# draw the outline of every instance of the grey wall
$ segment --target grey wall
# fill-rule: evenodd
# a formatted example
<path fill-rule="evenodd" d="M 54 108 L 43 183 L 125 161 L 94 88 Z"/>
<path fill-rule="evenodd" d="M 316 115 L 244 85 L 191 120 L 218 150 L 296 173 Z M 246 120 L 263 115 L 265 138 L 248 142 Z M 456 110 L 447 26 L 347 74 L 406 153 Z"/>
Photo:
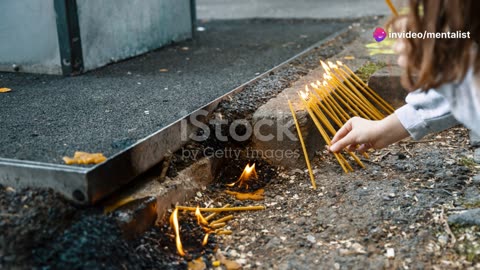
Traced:
<path fill-rule="evenodd" d="M 191 37 L 191 27 L 190 0 L 77 0 L 82 47 L 85 69 L 90 70 L 108 63 L 140 54 L 160 47 L 173 41 L 179 41 Z"/>
<path fill-rule="evenodd" d="M 61 73 L 60 58 L 59 54 L 57 32 L 53 0 L 0 0 L 0 70 L 12 71 L 12 65 L 15 64 L 21 66 L 21 71 L 30 72 L 37 72 L 53 74 L 57 74 Z"/>

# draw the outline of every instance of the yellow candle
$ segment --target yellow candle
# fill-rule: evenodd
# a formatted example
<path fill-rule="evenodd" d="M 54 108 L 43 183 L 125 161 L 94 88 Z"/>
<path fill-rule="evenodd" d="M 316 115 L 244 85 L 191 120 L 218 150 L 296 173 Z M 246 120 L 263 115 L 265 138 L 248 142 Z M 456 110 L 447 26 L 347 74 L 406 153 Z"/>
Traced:
<path fill-rule="evenodd" d="M 385 0 L 391 11 L 395 16 L 398 16 L 398 13 L 395 7 L 391 1 L 392 0 Z"/>
<path fill-rule="evenodd" d="M 333 79 L 333 77 L 329 76 L 326 80 L 329 85 L 334 89 L 333 91 L 334 93 L 338 93 L 346 100 L 346 104 L 350 104 L 355 108 L 353 109 L 348 105 L 348 106 L 352 113 L 353 113 L 357 116 L 360 116 L 367 119 L 371 119 L 371 117 L 358 107 L 355 102 L 351 96 L 348 92 L 344 91 L 343 86 L 344 85 L 340 84 Z M 337 91 L 334 90 L 339 90 Z"/>
<path fill-rule="evenodd" d="M 316 184 L 313 173 L 311 167 L 308 155 L 306 148 L 301 132 L 300 127 L 297 120 L 293 107 L 290 100 L 288 100 L 289 107 L 293 117 L 296 128 L 298 135 L 302 148 L 304 155 L 304 156 L 309 173 L 309 174 L 313 189 L 316 190 Z"/>
<path fill-rule="evenodd" d="M 312 84 L 312 87 L 317 94 L 318 95 L 331 107 L 334 111 L 340 117 L 339 120 L 341 120 L 342 124 L 340 127 L 346 122 L 349 117 L 348 115 L 338 103 L 329 95 L 325 93 L 325 90 L 322 91 L 321 87 Z"/>
<path fill-rule="evenodd" d="M 322 127 L 309 107 L 305 99 L 300 95 L 300 99 L 303 103 L 307 111 L 314 122 L 314 123 L 327 144 L 328 145 L 330 145 L 330 140 L 324 129 Z M 341 166 L 345 173 L 349 173 L 349 171 L 344 163 L 343 155 L 341 158 L 340 156 L 342 155 L 338 153 L 334 153 L 334 155 L 337 160 Z"/>
<path fill-rule="evenodd" d="M 205 212 L 216 212 L 235 211 L 246 211 L 265 210 L 265 206 L 245 206 L 243 207 L 235 207 L 215 208 L 199 208 L 200 211 Z M 196 207 L 179 206 L 175 207 L 179 210 L 186 211 L 196 211 Z"/>
<path fill-rule="evenodd" d="M 355 79 L 362 85 L 364 89 L 368 91 L 374 96 L 389 109 L 388 113 L 390 114 L 394 112 L 394 108 L 387 102 L 382 98 L 362 80 L 346 65 L 339 61 L 337 61 L 337 64 L 343 68 L 345 68 L 352 76 Z"/>
<path fill-rule="evenodd" d="M 378 116 L 369 108 L 369 105 L 365 104 L 365 102 L 360 99 L 353 91 L 345 86 L 337 76 L 333 73 L 331 73 L 331 79 L 335 84 L 341 90 L 347 95 L 349 96 L 352 101 L 352 105 L 353 105 L 364 112 L 364 113 L 369 116 L 364 118 L 367 118 L 377 120 Z"/>
<path fill-rule="evenodd" d="M 335 130 L 324 114 L 322 113 L 320 109 L 314 106 L 310 106 L 310 107 L 316 114 L 320 120 L 327 128 L 330 132 L 332 136 L 335 136 L 336 132 Z M 349 151 L 346 152 L 363 168 L 365 168 L 364 164 L 361 161 L 355 154 Z M 349 169 L 353 171 L 353 170 L 348 163 L 345 164 L 348 164 Z M 328 139 L 328 143 L 330 144 L 331 142 L 329 138 Z M 307 100 L 307 104 L 308 106 L 308 102 Z M 347 162 L 346 160 L 343 161 Z"/>
<path fill-rule="evenodd" d="M 385 101 L 383 99 L 379 100 L 378 98 L 368 91 L 366 91 L 365 86 L 365 82 L 363 85 L 359 83 L 356 79 L 352 78 L 351 82 L 355 84 L 358 89 L 362 90 L 362 92 L 375 102 L 379 107 L 387 113 L 391 113 L 391 106 Z M 348 77 L 348 73 L 345 70 L 341 69 L 337 69 L 341 72 L 346 76 Z M 384 104 L 386 104 L 390 107 L 388 107 Z"/>
<path fill-rule="evenodd" d="M 376 109 L 374 105 L 370 103 L 360 91 L 353 85 L 352 85 L 348 79 L 349 75 L 345 76 L 344 75 L 341 71 L 344 71 L 340 69 L 335 65 L 333 63 L 329 62 L 329 64 L 333 65 L 333 70 L 335 71 L 334 75 L 339 75 L 337 76 L 341 78 L 336 78 L 340 81 L 343 81 L 344 84 L 347 85 L 350 90 L 355 93 L 358 102 L 363 102 L 364 107 L 370 114 L 373 119 L 379 120 L 384 118 L 384 116 L 381 112 Z"/>

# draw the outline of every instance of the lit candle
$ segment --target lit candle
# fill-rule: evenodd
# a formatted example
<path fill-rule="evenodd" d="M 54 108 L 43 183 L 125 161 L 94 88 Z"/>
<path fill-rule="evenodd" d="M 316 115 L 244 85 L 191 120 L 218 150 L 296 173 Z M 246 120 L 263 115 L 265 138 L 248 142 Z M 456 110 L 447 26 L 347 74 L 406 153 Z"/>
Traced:
<path fill-rule="evenodd" d="M 384 116 L 381 112 L 376 109 L 374 105 L 370 103 L 354 85 L 352 85 L 348 79 L 348 73 L 346 77 L 342 72 L 343 70 L 339 69 L 338 66 L 329 61 L 328 62 L 329 67 L 333 69 L 333 74 L 337 79 L 339 81 L 343 81 L 343 84 L 347 86 L 354 94 L 355 98 L 366 112 L 369 113 L 369 114 L 372 119 L 379 120 L 384 118 Z"/>
<path fill-rule="evenodd" d="M 328 85 L 330 85 L 333 90 L 334 93 L 340 93 L 338 94 L 342 96 L 342 98 L 346 100 L 345 104 L 350 104 L 348 106 L 352 113 L 353 113 L 364 118 L 370 119 L 370 117 L 362 110 L 356 105 L 356 103 L 353 98 L 349 92 L 344 90 L 343 85 L 335 80 L 332 76 L 324 74 L 324 78 Z M 353 110 L 350 106 L 350 105 L 355 108 Z M 337 90 L 339 91 L 334 91 Z"/>
<path fill-rule="evenodd" d="M 342 124 L 338 117 L 336 116 L 334 111 L 321 102 L 315 95 L 311 94 L 310 96 L 311 96 L 315 104 L 316 103 L 336 124 L 340 126 L 341 128 Z M 308 86 L 305 86 L 307 93 L 310 93 Z"/>
<path fill-rule="evenodd" d="M 331 134 L 333 136 L 335 136 L 336 132 L 335 130 L 327 118 L 322 112 L 319 108 L 313 105 L 314 106 L 310 106 L 310 110 L 311 108 L 317 116 Z M 363 168 L 365 168 L 364 164 L 361 161 L 353 152 L 347 151 L 347 152 L 355 161 L 358 164 Z M 349 165 L 350 164 L 346 163 L 348 166 L 350 170 L 354 171 L 353 170 Z M 328 141 L 330 144 L 330 140 L 328 137 Z M 307 100 L 307 105 L 309 105 L 308 102 Z"/>
<path fill-rule="evenodd" d="M 355 92 L 355 88 L 349 88 L 344 84 L 346 81 L 342 83 L 342 79 L 338 77 L 335 73 L 332 72 L 328 74 L 330 78 L 330 80 L 334 83 L 337 88 L 345 93 L 345 95 L 349 96 L 352 101 L 352 105 L 356 107 L 361 111 L 365 112 L 364 113 L 363 117 L 365 118 L 378 120 L 378 116 L 375 113 L 370 107 L 371 106 L 365 102 L 369 102 L 365 100 L 363 100 L 357 96 Z M 380 117 L 380 119 L 382 118 L 384 117 Z"/>
<path fill-rule="evenodd" d="M 325 100 L 327 104 L 329 104 L 331 108 L 335 111 L 336 114 L 338 114 L 342 121 L 342 125 L 347 121 L 349 117 L 348 115 L 332 96 L 328 94 L 326 89 L 318 84 L 316 84 L 312 83 L 311 85 L 314 90 L 317 94 L 317 95 L 321 96 L 323 100 Z"/>
<path fill-rule="evenodd" d="M 304 106 L 312 119 L 317 128 L 327 144 L 327 145 L 331 146 L 331 142 L 327 134 L 311 110 L 306 100 L 307 96 L 303 92 L 299 92 L 300 100 L 303 102 Z M 334 153 L 334 155 L 337 160 L 341 166 L 345 173 L 349 173 L 349 170 L 351 167 L 348 170 L 346 166 L 347 164 L 349 166 L 347 162 L 344 162 L 345 160 L 342 155 L 338 153 Z"/>

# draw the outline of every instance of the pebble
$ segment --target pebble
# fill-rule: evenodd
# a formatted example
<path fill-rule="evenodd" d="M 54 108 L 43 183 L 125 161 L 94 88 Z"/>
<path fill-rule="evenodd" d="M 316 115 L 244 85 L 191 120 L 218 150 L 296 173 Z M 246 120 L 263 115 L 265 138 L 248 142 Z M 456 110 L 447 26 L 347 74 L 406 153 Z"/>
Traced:
<path fill-rule="evenodd" d="M 442 247 L 446 246 L 446 245 L 448 242 L 448 236 L 444 234 L 440 235 L 438 238 L 438 242 Z"/>
<path fill-rule="evenodd" d="M 314 236 L 312 235 L 307 235 L 307 241 L 308 241 L 313 244 L 316 243 L 316 240 Z"/>
<path fill-rule="evenodd" d="M 273 237 L 265 246 L 266 249 L 270 249 L 275 248 L 281 244 L 281 240 L 277 237 Z"/>
<path fill-rule="evenodd" d="M 387 248 L 386 251 L 386 257 L 390 259 L 393 259 L 395 256 L 395 250 L 392 248 Z"/>
<path fill-rule="evenodd" d="M 478 175 L 473 176 L 472 181 L 474 184 L 480 184 L 480 174 L 476 174 Z"/>
<path fill-rule="evenodd" d="M 306 224 L 306 219 L 305 217 L 301 217 L 297 219 L 296 223 L 301 226 L 305 224 Z"/>

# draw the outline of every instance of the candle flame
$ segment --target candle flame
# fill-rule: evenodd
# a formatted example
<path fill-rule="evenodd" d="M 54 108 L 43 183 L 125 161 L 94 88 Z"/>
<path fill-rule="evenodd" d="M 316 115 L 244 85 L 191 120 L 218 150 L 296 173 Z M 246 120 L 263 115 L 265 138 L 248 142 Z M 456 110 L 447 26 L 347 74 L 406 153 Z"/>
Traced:
<path fill-rule="evenodd" d="M 321 60 L 320 61 L 320 62 L 323 68 L 327 73 L 330 72 L 330 69 L 326 63 Z"/>
<path fill-rule="evenodd" d="M 172 227 L 172 224 L 175 232 L 175 238 L 177 251 L 180 256 L 185 256 L 185 253 L 183 249 L 182 243 L 180 238 L 180 234 L 178 218 L 178 208 L 175 208 L 170 217 L 170 222 Z"/>
<path fill-rule="evenodd" d="M 314 88 L 319 88 L 319 85 L 316 84 L 312 82 L 312 83 L 309 84 Z"/>
<path fill-rule="evenodd" d="M 241 187 L 245 185 L 247 190 L 249 187 L 248 182 L 253 179 L 256 180 L 258 179 L 258 175 L 257 175 L 255 167 L 255 163 L 252 164 L 254 165 L 247 164 L 241 175 L 237 181 L 233 183 L 226 185 L 231 187 L 238 183 L 239 183 L 239 187 Z"/>
<path fill-rule="evenodd" d="M 202 242 L 202 246 L 203 246 L 207 245 L 209 236 L 209 233 L 205 234 L 205 235 Z"/>
<path fill-rule="evenodd" d="M 204 218 L 200 211 L 200 209 L 198 205 L 197 208 L 195 212 L 195 215 L 197 219 L 197 223 L 201 226 L 202 225 L 208 225 L 208 221 Z"/>
<path fill-rule="evenodd" d="M 299 91 L 300 97 L 305 100 L 308 100 L 309 98 L 308 92 Z"/>
<path fill-rule="evenodd" d="M 343 66 L 343 63 L 342 62 L 337 60 L 336 62 L 338 66 Z"/>
<path fill-rule="evenodd" d="M 330 68 L 335 69 L 339 67 L 333 63 L 334 62 L 329 61 L 327 62 Z"/>

